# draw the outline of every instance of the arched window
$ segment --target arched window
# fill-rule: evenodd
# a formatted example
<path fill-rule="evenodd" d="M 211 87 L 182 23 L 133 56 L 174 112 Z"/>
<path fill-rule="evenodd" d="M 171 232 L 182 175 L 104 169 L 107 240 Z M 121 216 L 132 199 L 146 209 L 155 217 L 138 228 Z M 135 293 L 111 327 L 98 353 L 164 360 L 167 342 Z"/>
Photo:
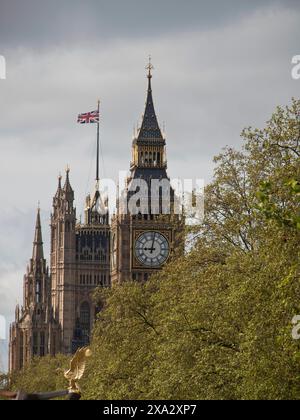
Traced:
<path fill-rule="evenodd" d="M 36 283 L 36 302 L 37 304 L 41 303 L 41 283 L 39 279 Z"/>
<path fill-rule="evenodd" d="M 46 356 L 45 355 L 45 332 L 41 332 L 40 335 L 40 357 Z"/>
<path fill-rule="evenodd" d="M 89 344 L 90 336 L 90 323 L 91 319 L 90 314 L 90 306 L 88 302 L 83 302 L 80 307 L 80 318 L 79 322 L 82 335 L 82 338 L 84 342 L 84 345 Z"/>
<path fill-rule="evenodd" d="M 20 334 L 20 345 L 19 360 L 19 364 L 21 370 L 23 368 L 24 348 L 24 338 L 23 331 L 21 331 Z"/>
<path fill-rule="evenodd" d="M 38 356 L 38 334 L 39 333 L 35 332 L 33 334 L 33 356 Z"/>

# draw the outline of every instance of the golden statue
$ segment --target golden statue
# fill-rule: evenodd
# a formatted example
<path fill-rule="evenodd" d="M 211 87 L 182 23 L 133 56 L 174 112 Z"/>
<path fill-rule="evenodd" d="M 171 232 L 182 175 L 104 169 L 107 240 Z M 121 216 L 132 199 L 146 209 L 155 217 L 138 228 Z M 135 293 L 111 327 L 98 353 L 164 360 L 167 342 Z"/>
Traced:
<path fill-rule="evenodd" d="M 70 363 L 70 369 L 64 372 L 64 376 L 69 382 L 69 387 L 68 389 L 70 394 L 81 394 L 81 391 L 78 382 L 82 377 L 85 371 L 86 365 L 86 359 L 91 356 L 92 352 L 88 347 L 84 347 L 77 350 L 75 354 Z"/>
<path fill-rule="evenodd" d="M 86 359 L 91 356 L 92 352 L 88 347 L 84 347 L 77 350 L 75 354 L 70 363 L 70 369 L 64 372 L 64 376 L 69 382 L 69 386 L 68 390 L 40 393 L 28 394 L 22 391 L 11 392 L 6 390 L 0 390 L 0 397 L 8 399 L 17 400 L 49 400 L 55 398 L 66 396 L 68 395 L 70 400 L 77 400 L 81 398 L 81 391 L 78 382 L 82 377 L 85 371 L 86 365 Z M 57 369 L 56 373 L 57 372 L 61 372 L 61 369 Z"/>

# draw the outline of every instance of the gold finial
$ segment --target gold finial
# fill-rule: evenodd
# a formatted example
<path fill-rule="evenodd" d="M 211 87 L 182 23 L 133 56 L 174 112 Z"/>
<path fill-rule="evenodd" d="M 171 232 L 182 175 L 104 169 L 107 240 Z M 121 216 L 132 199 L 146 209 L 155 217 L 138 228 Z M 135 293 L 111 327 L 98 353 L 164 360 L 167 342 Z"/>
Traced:
<path fill-rule="evenodd" d="M 66 173 L 68 174 L 70 171 L 70 167 L 68 164 L 66 167 Z"/>
<path fill-rule="evenodd" d="M 149 56 L 149 62 L 147 66 L 146 65 L 146 70 L 148 70 L 148 78 L 152 78 L 152 70 L 154 70 L 154 66 L 152 64 L 152 58 L 150 54 Z"/>

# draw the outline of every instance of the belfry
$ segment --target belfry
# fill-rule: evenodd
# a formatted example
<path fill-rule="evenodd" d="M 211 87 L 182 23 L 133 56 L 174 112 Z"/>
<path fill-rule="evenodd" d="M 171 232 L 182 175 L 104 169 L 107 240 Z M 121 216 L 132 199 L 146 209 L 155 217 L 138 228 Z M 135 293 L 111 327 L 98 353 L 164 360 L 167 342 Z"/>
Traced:
<path fill-rule="evenodd" d="M 121 283 L 128 280 L 141 281 L 146 281 L 150 275 L 161 269 L 167 261 L 173 257 L 176 251 L 181 250 L 184 220 L 174 212 L 175 194 L 170 184 L 170 180 L 167 174 L 166 142 L 159 125 L 154 106 L 152 88 L 152 73 L 153 67 L 150 60 L 147 70 L 148 85 L 145 108 L 141 124 L 132 143 L 132 161 L 130 167 L 130 175 L 124 190 L 122 206 L 119 201 L 116 215 L 112 216 L 111 227 L 112 244 L 111 273 L 112 284 Z M 129 203 L 133 201 L 135 195 L 138 198 L 133 210 Z M 122 211 L 125 202 L 126 212 Z"/>

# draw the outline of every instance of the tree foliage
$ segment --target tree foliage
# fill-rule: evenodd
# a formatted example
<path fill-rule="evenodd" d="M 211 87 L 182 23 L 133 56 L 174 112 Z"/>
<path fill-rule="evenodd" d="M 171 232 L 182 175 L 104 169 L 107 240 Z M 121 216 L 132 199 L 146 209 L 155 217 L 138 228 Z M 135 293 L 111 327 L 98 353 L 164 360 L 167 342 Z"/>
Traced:
<path fill-rule="evenodd" d="M 63 374 L 64 370 L 69 367 L 69 359 L 67 356 L 59 355 L 55 357 L 46 356 L 42 358 L 34 358 L 30 365 L 26 366 L 21 372 L 13 374 L 10 379 L 12 390 L 21 390 L 27 393 L 48 392 L 66 389 L 69 383 L 65 379 Z"/>
<path fill-rule="evenodd" d="M 300 399 L 300 343 L 292 338 L 292 318 L 300 313 L 299 227 L 300 129 L 299 123 L 300 101 L 293 100 L 291 106 L 284 109 L 278 108 L 263 130 L 248 128 L 242 133 L 246 144 L 241 152 L 227 148 L 215 159 L 216 169 L 213 181 L 206 189 L 205 222 L 193 227 L 193 245 L 185 255 L 177 258 L 146 283 L 127 282 L 110 290 L 97 290 L 95 298 L 103 307 L 95 325 L 92 346 L 93 353 L 82 386 L 85 399 Z M 54 368 L 62 363 L 61 359 L 46 359 L 36 361 L 14 380 L 14 386 L 31 390 L 37 387 L 50 390 L 64 385 L 57 378 Z"/>

